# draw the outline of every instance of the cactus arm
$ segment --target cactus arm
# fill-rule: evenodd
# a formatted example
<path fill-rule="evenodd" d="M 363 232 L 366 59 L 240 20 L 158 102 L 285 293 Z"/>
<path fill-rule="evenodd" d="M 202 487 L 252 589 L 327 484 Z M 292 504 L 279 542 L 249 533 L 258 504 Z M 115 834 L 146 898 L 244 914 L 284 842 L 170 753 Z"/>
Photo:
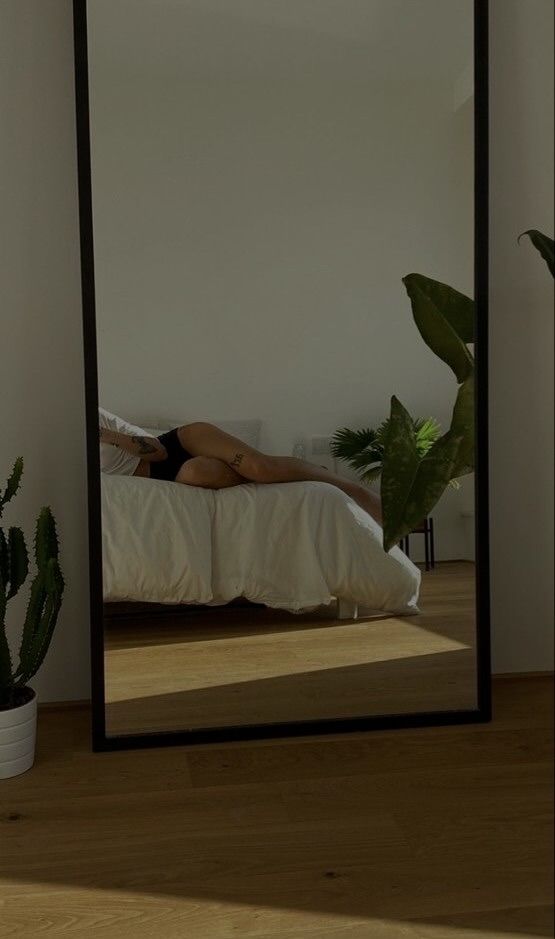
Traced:
<path fill-rule="evenodd" d="M 33 638 L 39 627 L 42 615 L 43 615 L 47 597 L 43 572 L 38 572 L 31 585 L 31 589 L 25 618 L 23 626 L 22 635 L 19 652 L 19 664 L 15 674 L 16 678 L 22 670 L 22 663 L 25 657 L 25 650 L 29 648 Z"/>
<path fill-rule="evenodd" d="M 3 578 L 0 572 L 0 705 L 10 702 L 9 701 L 13 684 L 12 665 L 11 656 L 5 626 L 5 618 L 7 602 L 6 586 Z"/>
<path fill-rule="evenodd" d="M 14 688 L 24 686 L 39 669 L 49 648 L 61 605 L 64 588 L 64 583 L 58 560 L 58 543 L 55 522 L 50 509 L 44 506 L 37 520 L 35 535 L 35 557 L 38 570 L 32 583 L 22 633 L 18 666 L 15 672 L 6 632 L 5 621 L 8 601 L 17 594 L 28 576 L 29 558 L 22 529 L 13 526 L 8 530 L 8 537 L 0 527 L 0 707 L 12 705 Z M 0 492 L 0 517 L 5 504 L 11 500 L 18 490 L 23 470 L 23 459 L 17 459 L 5 489 Z"/>
<path fill-rule="evenodd" d="M 23 533 L 21 529 L 16 527 L 11 527 L 8 534 L 9 568 L 9 591 L 7 595 L 7 601 L 16 595 L 26 579 L 28 572 L 28 555 Z"/>
<path fill-rule="evenodd" d="M 24 623 L 19 654 L 19 665 L 15 674 L 19 684 L 24 683 L 36 672 L 46 653 L 57 618 L 63 592 L 64 583 L 57 559 L 58 553 L 58 544 L 55 523 L 49 507 L 43 507 L 37 520 L 35 536 L 35 555 L 38 572 L 32 584 L 28 606 Z"/>
<path fill-rule="evenodd" d="M 55 522 L 51 511 L 49 507 L 43 507 L 40 512 L 36 526 L 34 547 L 35 545 L 35 558 L 38 569 L 41 570 L 45 568 L 51 558 L 58 558 L 58 542 Z"/>
<path fill-rule="evenodd" d="M 28 641 L 22 647 L 20 654 L 20 663 L 15 677 L 17 686 L 25 685 L 36 673 L 40 667 L 47 653 L 57 621 L 62 601 L 64 582 L 57 559 L 51 557 L 44 570 L 37 575 L 43 580 L 44 592 L 44 604 L 42 608 L 40 618 L 33 633 Z"/>
<path fill-rule="evenodd" d="M 7 541 L 3 529 L 0 527 L 0 578 L 2 578 L 5 586 L 8 582 L 10 576 L 9 571 L 10 564 L 9 559 L 9 550 Z"/>
<path fill-rule="evenodd" d="M 4 506 L 15 496 L 19 487 L 23 471 L 23 458 L 19 457 L 15 462 L 12 472 L 8 480 L 5 490 L 0 496 L 0 515 L 1 517 Z"/>

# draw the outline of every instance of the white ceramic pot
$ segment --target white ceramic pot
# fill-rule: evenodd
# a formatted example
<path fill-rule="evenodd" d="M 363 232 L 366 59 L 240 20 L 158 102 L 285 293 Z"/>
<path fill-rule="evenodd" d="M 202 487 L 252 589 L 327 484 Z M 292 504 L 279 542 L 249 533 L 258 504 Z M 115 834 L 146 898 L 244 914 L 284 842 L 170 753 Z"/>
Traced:
<path fill-rule="evenodd" d="M 37 698 L 33 690 L 32 698 L 22 705 L 6 710 L 0 710 L 0 780 L 18 775 L 31 768 L 34 763 L 36 735 L 37 711 Z"/>

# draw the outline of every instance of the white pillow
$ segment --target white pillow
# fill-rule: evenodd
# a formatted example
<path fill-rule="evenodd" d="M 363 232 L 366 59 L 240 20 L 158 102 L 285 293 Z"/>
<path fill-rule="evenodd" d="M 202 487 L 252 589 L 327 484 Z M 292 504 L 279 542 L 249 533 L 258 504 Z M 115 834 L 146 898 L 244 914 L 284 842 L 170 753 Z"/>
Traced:
<path fill-rule="evenodd" d="M 260 419 L 245 419 L 241 420 L 214 420 L 208 421 L 227 433 L 237 438 L 253 448 L 258 449 L 262 422 Z M 156 422 L 162 427 L 169 430 L 182 425 L 187 422 L 182 418 L 178 421 L 173 422 L 165 420 Z"/>
<path fill-rule="evenodd" d="M 142 429 L 147 434 L 154 437 L 158 437 L 165 432 L 165 426 L 159 423 L 157 417 L 151 417 L 141 420 L 141 419 L 132 422 Z"/>

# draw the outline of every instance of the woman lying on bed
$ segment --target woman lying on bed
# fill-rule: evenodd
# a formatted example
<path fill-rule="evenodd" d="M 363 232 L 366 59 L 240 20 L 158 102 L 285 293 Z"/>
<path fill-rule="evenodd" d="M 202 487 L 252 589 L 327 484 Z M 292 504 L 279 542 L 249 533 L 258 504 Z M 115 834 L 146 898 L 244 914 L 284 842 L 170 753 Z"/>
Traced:
<path fill-rule="evenodd" d="M 379 498 L 360 484 L 340 477 L 321 467 L 296 458 L 265 455 L 209 423 L 199 422 L 185 424 L 157 437 L 150 436 L 143 430 L 102 409 L 99 409 L 100 447 L 101 470 L 105 473 L 145 477 L 204 488 L 219 489 L 235 486 L 247 482 L 262 484 L 298 481 L 320 481 L 330 483 L 344 492 L 381 524 L 381 508 Z"/>

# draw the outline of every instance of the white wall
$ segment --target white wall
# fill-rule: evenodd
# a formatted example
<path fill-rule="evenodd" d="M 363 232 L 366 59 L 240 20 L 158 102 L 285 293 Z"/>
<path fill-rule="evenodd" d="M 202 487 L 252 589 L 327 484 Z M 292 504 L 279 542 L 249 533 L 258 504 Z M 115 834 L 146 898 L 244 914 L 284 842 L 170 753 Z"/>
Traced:
<path fill-rule="evenodd" d="M 43 700 L 82 698 L 88 694 L 88 647 L 83 402 L 74 138 L 71 15 L 71 0 L 4 0 L 0 7 L 1 67 L 0 97 L 3 209 L 0 219 L 2 235 L 2 343 L 0 350 L 2 445 L 0 458 L 3 471 L 20 451 L 27 459 L 26 487 L 17 504 L 28 533 L 37 507 L 47 500 L 56 511 L 62 533 L 68 592 L 60 626 L 49 657 L 36 684 Z M 551 565 L 548 560 L 552 457 L 550 448 L 552 369 L 552 298 L 546 270 L 531 248 L 515 248 L 513 234 L 528 226 L 551 227 L 552 185 L 552 6 L 551 0 L 492 0 L 492 293 L 491 332 L 493 627 L 494 664 L 499 671 L 552 668 Z M 523 434 L 531 442 L 526 459 L 521 456 Z"/>
<path fill-rule="evenodd" d="M 296 440 L 334 433 L 340 427 L 377 426 L 389 412 L 390 397 L 395 392 L 414 415 L 435 416 L 448 427 L 457 388 L 450 371 L 425 345 L 415 327 L 401 277 L 414 269 L 473 292 L 473 104 L 454 112 L 454 77 L 428 82 L 382 80 L 369 69 L 363 79 L 349 74 L 348 48 L 335 64 L 294 79 L 275 78 L 273 65 L 255 81 L 191 72 L 188 56 L 168 58 L 165 42 L 153 54 L 151 36 L 142 23 L 126 23 L 115 36 L 111 8 L 98 5 L 90 22 L 91 124 L 100 398 L 106 408 L 152 425 L 158 415 L 175 422 L 259 416 L 263 421 L 262 448 L 273 453 L 291 453 Z M 441 559 L 466 556 L 462 494 L 449 490 L 436 512 L 437 556 Z M 235 56 L 229 55 L 230 76 L 238 69 Z M 119 56 L 108 54 L 115 43 Z"/>
<path fill-rule="evenodd" d="M 516 236 L 525 229 L 537 228 L 553 235 L 553 26 L 554 0 L 493 0 L 491 22 L 491 85 L 492 107 L 491 136 L 491 439 L 492 593 L 493 663 L 497 671 L 553 668 L 553 281 L 544 262 L 529 244 L 516 245 Z"/>
<path fill-rule="evenodd" d="M 22 524 L 30 542 L 34 519 L 41 505 L 50 503 L 57 519 L 62 543 L 62 563 L 68 590 L 47 663 L 34 683 L 43 699 L 82 698 L 88 696 L 87 534 L 85 508 L 85 455 L 84 451 L 82 353 L 74 115 L 71 5 L 69 0 L 4 0 L 0 6 L 0 184 L 2 189 L 0 265 L 2 320 L 0 351 L 1 400 L 0 478 L 3 482 L 17 454 L 26 459 L 22 491 L 4 514 L 7 524 Z"/>
<path fill-rule="evenodd" d="M 457 150 L 460 142 L 449 87 L 384 87 L 371 94 L 366 84 L 341 83 L 333 76 L 314 84 L 204 82 L 193 88 L 186 78 L 139 73 L 118 83 L 115 74 L 96 76 L 94 46 L 91 51 L 93 175 L 100 392 L 105 408 L 135 417 L 160 415 L 178 421 L 215 418 L 260 417 L 264 422 L 264 448 L 289 454 L 297 437 L 331 433 L 341 426 L 369 426 L 388 415 L 390 395 L 396 392 L 414 414 L 435 415 L 448 427 L 456 389 L 450 370 L 427 349 L 414 324 L 401 277 L 412 270 L 424 271 L 471 293 L 473 230 L 466 206 L 472 203 L 472 126 L 465 144 L 466 167 Z"/>

